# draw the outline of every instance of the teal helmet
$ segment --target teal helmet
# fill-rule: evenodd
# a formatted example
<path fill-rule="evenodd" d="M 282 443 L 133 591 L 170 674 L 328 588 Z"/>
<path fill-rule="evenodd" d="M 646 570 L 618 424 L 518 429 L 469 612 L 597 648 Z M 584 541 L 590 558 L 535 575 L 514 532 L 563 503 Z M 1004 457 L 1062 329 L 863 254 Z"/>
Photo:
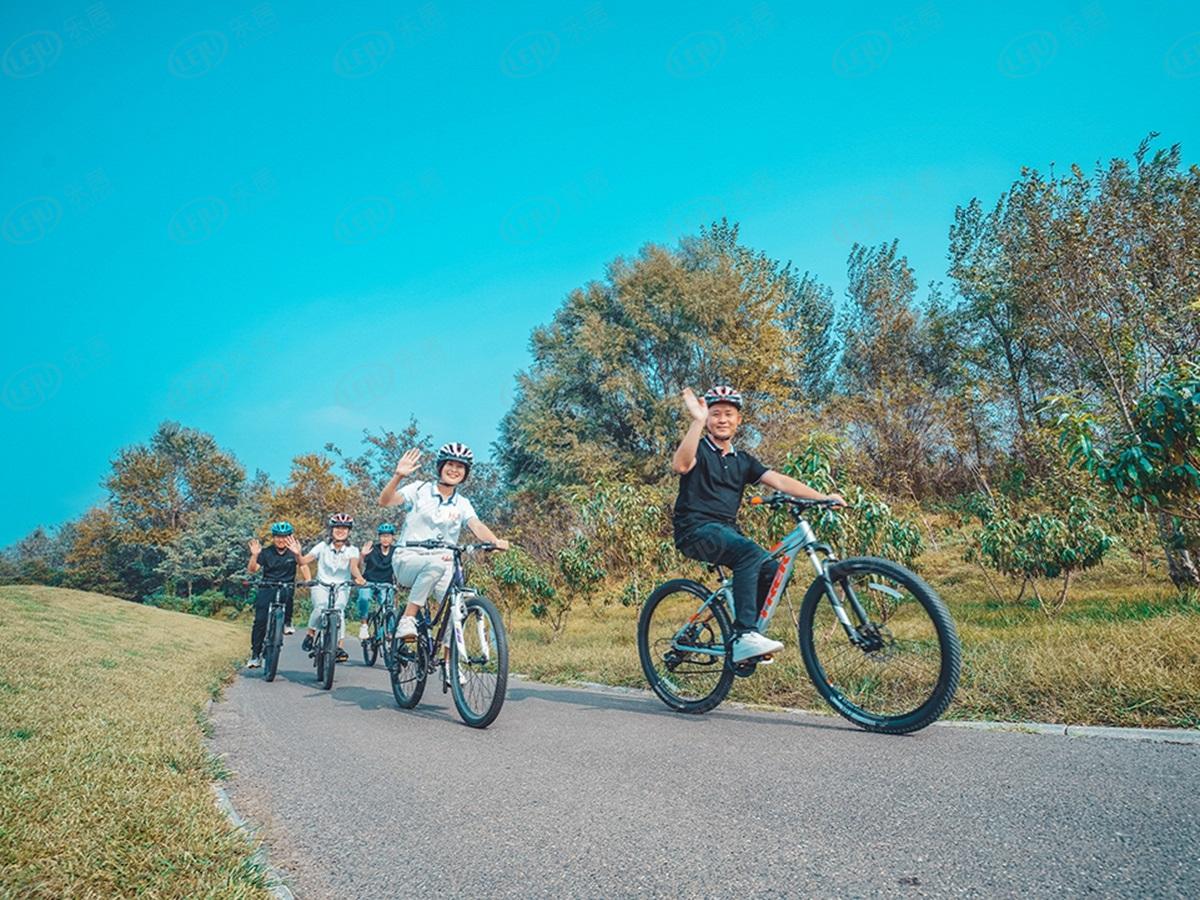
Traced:
<path fill-rule="evenodd" d="M 377 534 L 396 534 L 396 529 L 393 524 L 384 522 L 377 529 Z"/>
<path fill-rule="evenodd" d="M 294 530 L 292 525 L 288 522 L 284 521 L 273 523 L 270 530 L 272 536 L 288 536 L 292 535 Z"/>

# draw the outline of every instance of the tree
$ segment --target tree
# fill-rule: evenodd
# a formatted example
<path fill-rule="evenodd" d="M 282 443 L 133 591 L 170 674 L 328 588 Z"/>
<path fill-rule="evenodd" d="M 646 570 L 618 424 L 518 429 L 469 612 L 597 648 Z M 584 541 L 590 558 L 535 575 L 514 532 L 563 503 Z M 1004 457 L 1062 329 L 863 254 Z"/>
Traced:
<path fill-rule="evenodd" d="M 1059 402 L 1070 407 L 1059 416 L 1063 446 L 1069 450 L 1072 459 L 1130 504 L 1134 510 L 1156 516 L 1164 542 L 1169 575 L 1176 587 L 1200 586 L 1200 363 L 1185 359 L 1174 371 L 1163 374 L 1131 412 L 1131 429 L 1102 428 L 1094 411 L 1062 397 Z"/>
<path fill-rule="evenodd" d="M 925 497 L 947 481 L 936 465 L 945 448 L 950 444 L 949 419 L 945 394 L 948 347 L 933 347 L 930 334 L 933 323 L 943 316 L 936 291 L 931 297 L 927 316 L 915 304 L 916 280 L 896 241 L 871 248 L 855 244 L 848 260 L 847 306 L 840 321 L 844 350 L 839 366 L 839 410 L 850 437 L 875 464 L 873 481 L 895 492 Z"/>
<path fill-rule="evenodd" d="M 196 590 L 225 587 L 228 579 L 245 570 L 248 559 L 248 540 L 259 536 L 263 520 L 263 509 L 254 497 L 246 497 L 234 506 L 210 508 L 195 516 L 186 531 L 164 549 L 164 557 L 156 569 L 173 589 L 184 586 L 187 598 L 191 599 Z"/>
<path fill-rule="evenodd" d="M 146 548 L 126 541 L 124 530 L 112 512 L 106 507 L 94 507 L 76 522 L 64 529 L 69 535 L 70 547 L 65 560 L 66 582 L 68 586 L 130 599 L 138 599 L 147 587 Z"/>
<path fill-rule="evenodd" d="M 285 520 L 291 522 L 299 538 L 304 542 L 315 541 L 326 533 L 329 514 L 348 510 L 360 523 L 368 512 L 368 501 L 361 493 L 341 479 L 334 471 L 334 459 L 318 454 L 304 454 L 294 458 L 287 483 L 272 493 L 265 502 L 268 521 Z M 378 508 L 371 497 L 369 513 L 378 515 Z"/>
<path fill-rule="evenodd" d="M 606 277 L 571 292 L 550 325 L 536 329 L 531 337 L 532 367 L 518 376 L 515 403 L 502 422 L 496 457 L 515 490 L 589 484 L 598 479 L 656 482 L 670 474 L 663 462 L 677 440 L 682 425 L 678 396 L 683 387 L 725 382 L 737 384 L 760 417 L 769 417 L 788 410 L 794 393 L 820 383 L 830 359 L 820 349 L 828 346 L 829 295 L 810 279 L 798 279 L 790 268 L 739 245 L 737 228 L 721 221 L 682 242 L 677 250 L 647 244 L 634 260 L 617 259 L 607 267 Z M 788 330 L 803 315 L 812 319 L 810 331 Z"/>
<path fill-rule="evenodd" d="M 184 530 L 190 517 L 208 508 L 234 504 L 239 497 L 245 478 L 245 471 L 232 455 L 220 449 L 211 435 L 171 422 L 163 422 L 148 444 L 133 445 L 120 451 L 112 463 L 112 472 L 105 483 L 110 495 L 109 503 L 112 513 L 138 542 L 160 547 L 170 543 Z"/>

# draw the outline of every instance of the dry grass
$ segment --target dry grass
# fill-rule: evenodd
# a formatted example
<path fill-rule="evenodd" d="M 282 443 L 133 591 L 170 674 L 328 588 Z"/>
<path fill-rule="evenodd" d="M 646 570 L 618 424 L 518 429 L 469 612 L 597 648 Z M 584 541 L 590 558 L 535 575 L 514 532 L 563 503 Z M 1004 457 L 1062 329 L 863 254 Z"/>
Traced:
<path fill-rule="evenodd" d="M 251 860 L 250 848 L 215 806 L 210 782 L 222 773 L 203 745 L 204 707 L 245 649 L 246 631 L 234 625 L 143 607 L 99 595 L 48 587 L 0 587 L 0 634 L 9 650 L 0 666 L 0 895 L 30 897 L 263 897 L 265 874 Z"/>
<path fill-rule="evenodd" d="M 1007 594 L 1002 602 L 991 595 L 978 568 L 962 561 L 960 548 L 946 544 L 920 559 L 921 571 L 946 601 L 957 624 L 964 649 L 963 673 L 959 691 L 948 717 L 1153 727 L 1200 727 L 1200 604 L 1178 594 L 1159 573 L 1144 581 L 1135 562 L 1123 558 L 1076 577 L 1066 609 L 1053 620 L 1028 598 L 1016 605 L 1017 585 L 998 584 Z M 563 636 L 550 643 L 547 627 L 523 613 L 512 616 L 512 669 L 548 681 L 587 680 L 619 685 L 646 687 L 636 653 L 637 610 L 612 606 L 574 611 Z M 773 635 L 791 645 L 774 666 L 761 668 L 752 679 L 737 679 L 732 699 L 818 709 L 824 707 L 802 668 L 786 602 L 772 626 Z M 802 591 L 796 585 L 788 591 L 797 610 Z"/>

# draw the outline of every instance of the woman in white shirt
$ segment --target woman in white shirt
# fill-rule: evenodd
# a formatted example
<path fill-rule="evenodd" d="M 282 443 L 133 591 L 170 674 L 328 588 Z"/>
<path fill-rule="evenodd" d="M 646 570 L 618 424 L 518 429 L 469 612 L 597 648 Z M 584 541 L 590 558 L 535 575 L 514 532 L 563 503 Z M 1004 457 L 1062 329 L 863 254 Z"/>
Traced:
<path fill-rule="evenodd" d="M 499 550 L 507 550 L 510 543 L 499 538 L 478 518 L 471 502 L 457 490 L 467 478 L 473 461 L 473 452 L 462 443 L 448 443 L 440 448 L 436 460 L 437 482 L 414 481 L 398 489 L 399 482 L 419 468 L 420 452 L 414 448 L 406 452 L 396 466 L 395 474 L 380 494 L 379 503 L 383 507 L 402 506 L 406 514 L 393 562 L 397 585 L 410 588 L 409 600 L 397 628 L 397 637 L 406 640 L 416 638 L 415 616 L 435 590 L 439 600 L 448 589 L 453 572 L 453 554 L 449 551 L 405 547 L 407 541 L 437 540 L 457 544 L 462 526 L 466 526 L 478 540 L 494 543 Z"/>
<path fill-rule="evenodd" d="M 335 608 L 341 613 L 338 640 L 337 660 L 342 663 L 349 658 L 343 647 L 345 633 L 344 610 L 350 595 L 349 580 L 361 586 L 366 583 L 359 569 L 359 549 L 348 542 L 353 518 L 346 513 L 336 513 L 329 518 L 330 536 L 328 541 L 320 541 L 304 555 L 298 555 L 298 561 L 302 565 L 318 561 L 317 580 L 324 583 L 311 588 L 312 608 L 307 633 L 302 645 L 304 651 L 311 651 L 316 630 L 321 614 L 329 600 L 329 590 L 323 584 L 336 584 Z M 295 550 L 299 551 L 299 544 L 292 535 Z"/>

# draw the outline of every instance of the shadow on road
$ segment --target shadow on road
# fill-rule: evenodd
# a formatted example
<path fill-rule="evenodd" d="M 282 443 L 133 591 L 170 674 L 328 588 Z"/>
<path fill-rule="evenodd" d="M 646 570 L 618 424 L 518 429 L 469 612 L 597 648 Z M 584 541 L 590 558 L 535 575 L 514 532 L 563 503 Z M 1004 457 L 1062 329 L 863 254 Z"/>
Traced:
<path fill-rule="evenodd" d="M 823 721 L 814 716 L 745 711 L 731 707 L 720 708 L 702 716 L 675 712 L 666 708 L 655 698 L 648 696 L 625 695 L 597 690 L 573 688 L 523 681 L 509 686 L 506 703 L 518 703 L 528 700 L 540 700 L 567 704 L 593 710 L 626 712 L 659 717 L 671 717 L 683 728 L 703 728 L 706 722 L 717 720 L 751 722 L 758 726 L 792 727 L 857 733 L 862 730 L 833 718 Z"/>

